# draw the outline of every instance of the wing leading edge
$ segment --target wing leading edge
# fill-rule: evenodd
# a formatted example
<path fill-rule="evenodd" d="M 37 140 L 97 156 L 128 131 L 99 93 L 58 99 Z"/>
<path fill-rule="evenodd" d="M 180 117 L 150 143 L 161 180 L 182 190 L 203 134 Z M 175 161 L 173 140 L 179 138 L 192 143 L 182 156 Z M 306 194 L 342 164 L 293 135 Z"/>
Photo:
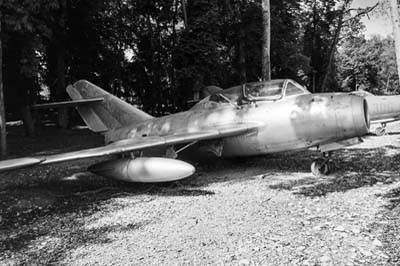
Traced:
<path fill-rule="evenodd" d="M 164 136 L 153 136 L 138 138 L 126 139 L 109 144 L 105 146 L 64 153 L 49 156 L 29 157 L 0 161 L 0 172 L 15 169 L 38 165 L 42 165 L 74 160 L 106 156 L 131 152 L 148 148 L 166 146 L 178 144 L 182 144 L 197 141 L 215 139 L 236 136 L 244 134 L 256 129 L 261 125 L 257 123 L 242 123 L 238 124 L 221 126 L 210 129 L 193 132 L 180 133 Z"/>

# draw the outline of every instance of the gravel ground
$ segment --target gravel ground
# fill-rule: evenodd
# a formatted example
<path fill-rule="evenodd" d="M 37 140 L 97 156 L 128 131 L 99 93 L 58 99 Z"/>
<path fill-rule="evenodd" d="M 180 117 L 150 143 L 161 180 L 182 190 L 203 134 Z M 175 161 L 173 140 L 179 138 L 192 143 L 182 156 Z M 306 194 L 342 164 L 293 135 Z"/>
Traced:
<path fill-rule="evenodd" d="M 368 137 L 363 144 L 335 152 L 336 173 L 326 178 L 315 178 L 309 172 L 309 164 L 320 155 L 314 152 L 288 153 L 229 161 L 219 160 L 209 164 L 198 165 L 195 175 L 179 182 L 160 184 L 130 184 L 108 180 L 83 171 L 90 162 L 75 162 L 0 174 L 0 265 L 400 265 L 400 178 L 399 174 L 400 144 L 399 140 L 400 124 L 392 124 L 390 128 L 391 134 L 381 137 Z M 21 137 L 21 129 L 11 129 L 10 138 L 13 156 L 36 154 L 45 148 L 48 153 L 92 147 L 101 144 L 101 138 L 85 130 L 67 130 L 41 129 L 35 139 Z"/>

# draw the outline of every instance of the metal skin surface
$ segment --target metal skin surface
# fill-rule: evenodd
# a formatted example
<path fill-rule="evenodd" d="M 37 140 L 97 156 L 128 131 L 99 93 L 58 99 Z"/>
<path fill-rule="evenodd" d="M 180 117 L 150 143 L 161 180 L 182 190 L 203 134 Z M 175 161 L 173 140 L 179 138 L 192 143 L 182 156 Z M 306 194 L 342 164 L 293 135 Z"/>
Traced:
<path fill-rule="evenodd" d="M 190 164 L 183 161 L 167 158 L 159 158 L 155 157 L 149 158 L 141 157 L 143 158 L 132 159 L 128 158 L 103 162 L 90 166 L 88 170 L 96 174 L 103 176 L 128 182 L 140 182 L 147 183 L 168 181 L 172 181 L 181 179 L 191 175 L 195 172 L 195 168 Z"/>
<path fill-rule="evenodd" d="M 362 90 L 353 92 L 353 94 L 359 95 L 365 97 L 368 104 L 369 114 L 371 120 L 371 124 L 381 124 L 374 127 L 375 135 L 382 135 L 386 134 L 386 124 L 398 121 L 400 120 L 400 95 L 388 96 L 377 96 L 365 91 Z"/>
<path fill-rule="evenodd" d="M 308 149 L 314 146 L 329 156 L 330 151 L 357 143 L 361 137 L 368 133 L 369 127 L 368 105 L 364 97 L 355 94 L 341 93 L 312 94 L 292 80 L 277 80 L 249 83 L 216 92 L 201 101 L 188 111 L 157 118 L 151 116 L 119 99 L 87 81 L 81 80 L 67 87 L 67 91 L 72 100 L 79 103 L 77 109 L 91 130 L 104 134 L 106 146 L 47 156 L 0 161 L 0 171 L 11 169 L 96 157 L 115 155 L 122 155 L 124 159 L 116 159 L 95 165 L 90 169 L 99 174 L 126 181 L 147 182 L 158 182 L 176 180 L 190 175 L 195 169 L 190 165 L 174 159 L 182 152 L 197 154 L 203 150 L 210 151 L 215 155 L 228 157 L 257 155 L 277 152 Z M 318 175 L 324 169 L 329 160 L 325 158 L 311 169 Z M 81 104 L 88 99 L 88 105 Z"/>
<path fill-rule="evenodd" d="M 329 94 L 305 94 L 275 101 L 269 102 L 246 103 L 239 109 L 225 102 L 207 109 L 198 109 L 149 120 L 133 126 L 110 131 L 106 135 L 107 141 L 112 142 L 120 139 L 169 135 L 177 133 L 187 133 L 200 131 L 204 128 L 211 128 L 227 124 L 241 124 L 247 122 L 251 122 L 259 125 L 256 129 L 246 134 L 224 138 L 222 156 L 243 156 L 263 154 L 292 150 L 304 149 L 326 143 L 339 141 L 365 135 L 368 131 L 369 123 L 365 112 L 367 107 L 363 98 L 359 96 L 335 93 Z"/>
<path fill-rule="evenodd" d="M 375 122 L 380 123 L 386 121 L 388 122 L 398 120 L 400 119 L 400 96 L 367 96 L 366 99 L 368 103 L 371 122 Z"/>
<path fill-rule="evenodd" d="M 6 171 L 15 169 L 37 165 L 43 162 L 44 160 L 45 159 L 37 158 L 31 158 L 27 157 L 25 158 L 21 158 L 13 159 L 2 161 L 0 161 L 2 171 Z"/>

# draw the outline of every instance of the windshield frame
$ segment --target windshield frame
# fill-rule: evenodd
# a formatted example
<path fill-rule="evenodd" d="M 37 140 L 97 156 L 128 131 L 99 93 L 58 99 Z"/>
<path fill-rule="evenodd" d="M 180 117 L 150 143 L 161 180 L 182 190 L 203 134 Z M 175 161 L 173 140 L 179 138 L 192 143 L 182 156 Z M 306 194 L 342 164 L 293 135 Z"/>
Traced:
<path fill-rule="evenodd" d="M 273 80 L 261 82 L 255 82 L 243 84 L 242 89 L 242 94 L 244 98 L 250 101 L 276 101 L 282 99 L 284 95 L 284 91 L 287 83 L 287 80 L 277 79 L 279 80 Z M 275 95 L 255 97 L 248 93 L 249 85 L 252 86 L 261 85 L 259 86 L 266 84 L 266 83 L 270 83 L 279 84 L 280 89 L 280 93 Z"/>
<path fill-rule="evenodd" d="M 291 97 L 293 97 L 305 94 L 310 94 L 310 93 L 306 88 L 295 81 L 291 79 L 287 79 L 285 82 L 283 94 L 284 96 L 284 98 Z M 297 94 L 287 95 L 287 90 L 289 83 L 292 83 L 293 85 L 303 91 L 302 92 L 302 93 Z"/>
<path fill-rule="evenodd" d="M 245 89 L 252 85 L 260 85 L 266 82 L 256 82 L 246 83 L 232 87 L 226 89 L 219 93 L 215 93 L 209 96 L 209 100 L 218 103 L 225 103 L 237 106 L 243 105 L 247 103 L 267 101 L 272 102 L 305 94 L 311 94 L 306 88 L 295 81 L 291 79 L 277 79 L 269 81 L 271 82 L 281 83 L 281 90 L 280 94 L 275 95 L 271 96 L 267 96 L 255 97 L 248 94 Z M 296 87 L 302 90 L 302 93 L 287 96 L 286 91 L 289 83 L 292 83 Z"/>

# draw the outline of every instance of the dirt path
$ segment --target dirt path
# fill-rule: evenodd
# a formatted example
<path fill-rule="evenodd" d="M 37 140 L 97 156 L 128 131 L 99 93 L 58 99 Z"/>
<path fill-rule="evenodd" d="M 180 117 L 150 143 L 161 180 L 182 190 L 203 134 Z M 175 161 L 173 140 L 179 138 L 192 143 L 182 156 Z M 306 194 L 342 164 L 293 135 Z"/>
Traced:
<path fill-rule="evenodd" d="M 86 164 L 64 164 L 60 166 L 20 171 L 1 176 L 1 196 L 0 265 L 400 265 L 400 183 L 399 168 L 400 148 L 399 135 L 394 134 L 378 138 L 370 138 L 361 145 L 335 153 L 337 173 L 327 178 L 315 178 L 309 172 L 309 163 L 319 154 L 311 152 L 286 154 L 232 161 L 218 161 L 208 166 L 199 166 L 196 175 L 177 183 L 154 185 L 126 184 L 108 180 L 82 172 Z M 85 145 L 97 145 L 96 141 Z M 391 130 L 397 131 L 398 125 Z"/>

